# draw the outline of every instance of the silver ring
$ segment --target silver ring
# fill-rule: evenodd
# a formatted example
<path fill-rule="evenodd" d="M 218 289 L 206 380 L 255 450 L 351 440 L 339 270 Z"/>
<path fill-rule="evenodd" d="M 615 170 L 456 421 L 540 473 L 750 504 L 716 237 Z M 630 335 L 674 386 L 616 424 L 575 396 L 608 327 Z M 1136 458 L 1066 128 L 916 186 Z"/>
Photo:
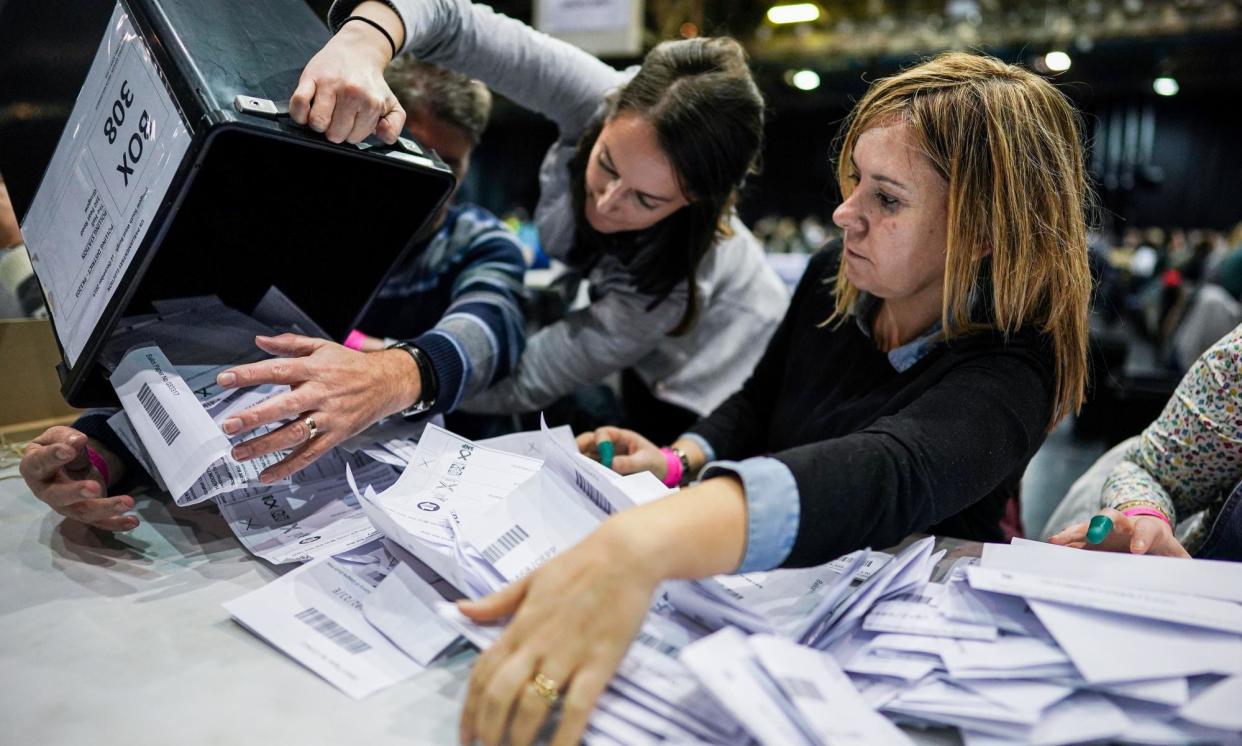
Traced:
<path fill-rule="evenodd" d="M 306 440 L 308 442 L 314 439 L 319 433 L 319 429 L 313 417 L 311 415 L 304 418 L 303 422 L 309 432 L 309 434 Z"/>

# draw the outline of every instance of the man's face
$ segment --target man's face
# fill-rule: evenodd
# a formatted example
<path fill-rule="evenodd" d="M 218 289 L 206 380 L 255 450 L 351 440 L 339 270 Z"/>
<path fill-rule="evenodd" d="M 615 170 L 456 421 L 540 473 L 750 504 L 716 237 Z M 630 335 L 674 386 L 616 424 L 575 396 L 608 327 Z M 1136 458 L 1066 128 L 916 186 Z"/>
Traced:
<path fill-rule="evenodd" d="M 436 152 L 445 163 L 453 172 L 457 180 L 454 190 L 438 213 L 433 218 L 431 226 L 436 229 L 442 224 L 448 207 L 468 172 L 473 145 L 468 134 L 459 128 L 436 118 L 423 108 L 408 112 L 405 127 L 406 133 L 421 145 Z"/>

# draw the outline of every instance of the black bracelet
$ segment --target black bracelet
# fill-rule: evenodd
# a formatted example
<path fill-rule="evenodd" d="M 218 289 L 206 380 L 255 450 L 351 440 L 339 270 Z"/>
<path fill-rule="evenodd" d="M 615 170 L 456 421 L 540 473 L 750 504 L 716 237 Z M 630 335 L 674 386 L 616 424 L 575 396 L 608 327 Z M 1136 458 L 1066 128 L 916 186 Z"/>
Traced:
<path fill-rule="evenodd" d="M 412 357 L 419 372 L 421 391 L 419 399 L 401 413 L 402 417 L 407 417 L 424 414 L 429 411 L 435 406 L 438 395 L 438 381 L 434 368 L 428 355 L 420 348 L 408 342 L 399 341 L 391 345 L 386 349 L 402 349 Z"/>
<path fill-rule="evenodd" d="M 420 371 L 420 384 L 423 390 L 422 400 L 434 403 L 438 396 L 438 378 L 430 358 L 425 351 L 414 345 L 410 345 L 411 351 L 415 353 L 415 359 Z"/>
<path fill-rule="evenodd" d="M 352 15 L 348 17 L 341 23 L 339 28 L 351 21 L 361 21 L 371 26 L 380 32 L 389 43 L 392 51 L 392 58 L 395 59 L 397 55 L 397 46 L 393 38 L 387 30 L 379 23 L 371 19 L 361 16 Z"/>

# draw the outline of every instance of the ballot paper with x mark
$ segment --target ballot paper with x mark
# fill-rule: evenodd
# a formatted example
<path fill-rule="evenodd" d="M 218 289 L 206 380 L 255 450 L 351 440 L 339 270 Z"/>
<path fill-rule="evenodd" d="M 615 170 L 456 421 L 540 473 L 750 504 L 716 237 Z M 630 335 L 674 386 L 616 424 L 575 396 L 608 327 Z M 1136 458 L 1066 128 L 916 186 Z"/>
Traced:
<path fill-rule="evenodd" d="M 203 402 L 197 398 L 194 391 L 158 346 L 146 346 L 127 351 L 110 378 L 133 431 L 143 446 L 144 461 L 151 463 L 179 506 L 196 504 L 212 497 L 259 484 L 259 474 L 288 454 L 286 450 L 239 462 L 232 457 L 231 448 L 238 441 L 264 435 L 284 423 L 271 423 L 230 440 L 217 424 L 230 416 L 288 390 L 288 386 L 268 385 L 222 392 Z"/>

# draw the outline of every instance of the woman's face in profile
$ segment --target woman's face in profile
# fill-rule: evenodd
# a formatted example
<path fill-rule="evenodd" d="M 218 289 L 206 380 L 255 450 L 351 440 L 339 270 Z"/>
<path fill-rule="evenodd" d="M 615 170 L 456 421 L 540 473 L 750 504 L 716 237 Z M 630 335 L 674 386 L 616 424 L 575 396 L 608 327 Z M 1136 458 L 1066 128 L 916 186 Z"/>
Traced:
<path fill-rule="evenodd" d="M 942 294 L 946 251 L 948 185 L 914 143 L 907 124 L 899 122 L 886 126 L 872 126 L 860 135 L 853 150 L 851 168 L 854 187 L 850 197 L 834 211 L 833 220 L 844 232 L 844 268 L 852 285 L 881 298 L 898 301 L 927 300 Z"/>
<path fill-rule="evenodd" d="M 614 233 L 648 228 L 689 203 L 682 191 L 672 165 L 659 144 L 655 130 L 645 118 L 635 113 L 621 113 L 606 121 L 591 151 L 585 174 L 585 219 L 592 228 L 602 233 Z"/>

